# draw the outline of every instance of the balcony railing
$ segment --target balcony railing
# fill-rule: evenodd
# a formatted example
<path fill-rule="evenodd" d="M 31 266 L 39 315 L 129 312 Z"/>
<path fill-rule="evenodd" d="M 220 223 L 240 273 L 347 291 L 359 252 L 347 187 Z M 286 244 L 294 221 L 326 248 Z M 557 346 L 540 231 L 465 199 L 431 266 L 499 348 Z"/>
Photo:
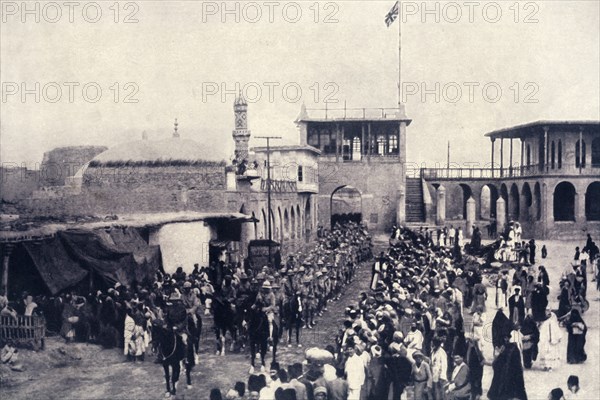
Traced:
<path fill-rule="evenodd" d="M 400 111 L 400 108 L 330 108 L 322 109 L 311 108 L 307 109 L 307 119 L 330 120 L 335 120 L 346 119 L 350 120 L 371 119 L 388 119 L 392 120 L 397 119 Z"/>
<path fill-rule="evenodd" d="M 297 182 L 295 181 L 275 180 L 271 180 L 271 192 L 282 193 L 286 193 L 297 192 Z M 268 191 L 268 181 L 264 178 L 261 182 L 261 191 Z"/>
<path fill-rule="evenodd" d="M 580 167 L 574 164 L 562 164 L 560 169 L 556 162 L 553 169 L 552 164 L 543 165 L 539 164 L 524 166 L 519 166 L 499 168 L 425 168 L 421 169 L 421 177 L 427 180 L 454 179 L 477 179 L 508 178 L 547 175 L 590 175 L 599 173 L 600 165 L 590 164 Z"/>

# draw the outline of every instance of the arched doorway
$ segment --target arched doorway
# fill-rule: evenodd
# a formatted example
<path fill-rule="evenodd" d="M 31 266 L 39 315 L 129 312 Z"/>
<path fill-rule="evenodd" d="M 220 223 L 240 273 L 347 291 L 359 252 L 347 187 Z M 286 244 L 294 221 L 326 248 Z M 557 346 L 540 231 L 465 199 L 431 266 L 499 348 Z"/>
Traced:
<path fill-rule="evenodd" d="M 493 184 L 487 184 L 482 187 L 480 197 L 480 214 L 482 219 L 494 219 L 496 216 L 496 202 L 498 198 L 498 190 Z"/>
<path fill-rule="evenodd" d="M 500 194 L 499 192 L 500 197 L 502 197 L 505 202 L 505 211 L 508 211 L 509 209 L 509 200 L 508 189 L 506 185 L 506 184 L 503 183 L 500 188 Z"/>
<path fill-rule="evenodd" d="M 297 238 L 301 238 L 302 236 L 303 229 L 302 226 L 302 218 L 299 205 L 296 205 L 297 225 Z"/>
<path fill-rule="evenodd" d="M 460 184 L 454 187 L 450 196 L 446 201 L 447 207 L 447 217 L 450 219 L 460 219 L 458 220 L 466 219 L 466 207 L 467 201 L 472 195 L 472 191 L 469 185 L 465 184 Z"/>
<path fill-rule="evenodd" d="M 510 197 L 508 210 L 508 214 L 509 220 L 518 221 L 520 216 L 519 203 L 519 193 L 517 185 L 513 183 L 510 190 Z"/>
<path fill-rule="evenodd" d="M 460 188 L 461 187 L 463 192 L 462 211 L 462 219 L 466 219 L 467 211 L 467 203 L 468 199 L 472 197 L 472 190 L 469 185 L 465 184 L 460 184 Z"/>
<path fill-rule="evenodd" d="M 555 221 L 575 221 L 575 193 L 576 195 L 575 187 L 569 182 L 561 182 L 555 187 L 553 200 L 554 202 L 553 212 Z"/>
<path fill-rule="evenodd" d="M 284 240 L 283 219 L 281 209 L 281 207 L 278 207 L 277 210 L 276 218 L 277 222 L 276 224 L 277 230 L 277 237 L 280 242 Z"/>
<path fill-rule="evenodd" d="M 277 227 L 275 213 L 271 208 L 270 213 L 271 234 L 271 239 L 277 241 L 278 241 Z M 269 234 L 268 229 L 266 233 L 266 238 L 269 239 Z"/>
<path fill-rule="evenodd" d="M 261 211 L 261 215 L 263 224 L 262 225 L 262 229 L 261 233 L 260 238 L 264 239 L 268 239 L 268 222 L 265 211 L 263 208 Z"/>
<path fill-rule="evenodd" d="M 333 191 L 330 198 L 331 212 L 330 220 L 332 228 L 337 223 L 343 223 L 352 221 L 358 223 L 362 221 L 362 197 L 360 192 L 356 188 L 345 185 L 337 188 Z"/>
<path fill-rule="evenodd" d="M 258 239 L 258 225 L 256 216 L 254 210 L 251 215 L 252 217 L 253 235 L 251 235 L 251 238 L 254 239 Z"/>
<path fill-rule="evenodd" d="M 533 204 L 533 210 L 536 222 L 541 220 L 541 188 L 539 182 L 536 182 L 535 187 L 534 185 Z"/>
<path fill-rule="evenodd" d="M 290 220 L 291 224 L 290 229 L 290 237 L 291 239 L 295 239 L 296 237 L 296 216 L 295 211 L 293 205 L 290 210 Z"/>
<path fill-rule="evenodd" d="M 585 213 L 587 221 L 600 221 L 600 182 L 597 181 L 590 184 L 586 190 L 585 205 Z"/>
<path fill-rule="evenodd" d="M 523 186 L 521 193 L 521 202 L 524 206 L 520 211 L 521 218 L 525 221 L 531 221 L 531 211 L 532 213 L 531 207 L 533 203 L 533 198 L 529 183 L 525 182 Z"/>
<path fill-rule="evenodd" d="M 283 234 L 282 237 L 287 240 L 290 236 L 290 219 L 289 214 L 287 209 L 284 210 L 283 223 L 283 231 L 282 229 Z"/>

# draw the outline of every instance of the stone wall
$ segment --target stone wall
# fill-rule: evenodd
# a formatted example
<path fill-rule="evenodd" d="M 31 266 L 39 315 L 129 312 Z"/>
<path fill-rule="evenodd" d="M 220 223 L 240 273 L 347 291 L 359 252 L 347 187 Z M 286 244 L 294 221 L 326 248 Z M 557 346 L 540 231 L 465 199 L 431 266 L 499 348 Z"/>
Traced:
<path fill-rule="evenodd" d="M 33 192 L 40 187 L 40 174 L 38 170 L 29 170 L 15 165 L 13 166 L 9 165 L 10 163 L 0 168 L 0 195 L 3 202 L 7 202 L 14 203 L 25 199 L 31 196 Z"/>

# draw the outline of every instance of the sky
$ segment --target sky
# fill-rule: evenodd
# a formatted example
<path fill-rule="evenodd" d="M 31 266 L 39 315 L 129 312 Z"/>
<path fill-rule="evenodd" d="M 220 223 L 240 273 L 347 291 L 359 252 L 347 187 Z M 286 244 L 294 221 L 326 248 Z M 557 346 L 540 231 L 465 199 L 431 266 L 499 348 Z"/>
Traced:
<path fill-rule="evenodd" d="M 398 19 L 388 28 L 383 21 L 394 1 L 277 1 L 271 2 L 151 1 L 118 2 L 112 1 L 82 2 L 71 10 L 65 3 L 27 2 L 32 14 L 24 12 L 21 2 L 3 1 L 0 28 L 0 79 L 3 85 L 0 106 L 0 162 L 24 164 L 31 168 L 40 163 L 44 152 L 59 146 L 90 145 L 114 146 L 140 139 L 144 130 L 151 140 L 170 136 L 177 117 L 181 136 L 202 142 L 229 158 L 233 151 L 233 94 L 238 86 L 249 100 L 249 128 L 254 136 L 280 135 L 282 144 L 298 143 L 298 130 L 294 122 L 303 103 L 309 108 L 397 107 L 398 99 Z M 483 135 L 489 131 L 538 120 L 600 120 L 600 1 L 532 1 L 454 2 L 403 2 L 401 7 L 402 77 L 407 116 L 413 120 L 407 131 L 407 161 L 428 166 L 445 163 L 450 140 L 452 163 L 486 163 L 490 158 L 490 143 Z M 265 145 L 261 140 L 251 139 L 250 146 Z"/>

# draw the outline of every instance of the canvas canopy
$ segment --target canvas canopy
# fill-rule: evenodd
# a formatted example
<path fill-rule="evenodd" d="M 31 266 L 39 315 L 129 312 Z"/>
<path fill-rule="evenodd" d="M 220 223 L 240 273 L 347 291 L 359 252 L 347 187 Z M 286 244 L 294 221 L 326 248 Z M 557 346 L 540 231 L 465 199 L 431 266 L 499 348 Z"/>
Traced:
<path fill-rule="evenodd" d="M 87 271 L 80 267 L 78 263 L 69 256 L 61 242 L 56 236 L 51 239 L 40 241 L 23 242 L 23 246 L 31 258 L 40 275 L 53 295 L 67 288 L 76 284 L 82 280 L 88 275 Z"/>
<path fill-rule="evenodd" d="M 58 233 L 58 236 L 72 259 L 76 260 L 85 270 L 92 271 L 101 277 L 109 284 L 119 283 L 129 286 L 136 281 L 140 282 L 147 278 L 152 278 L 160 265 L 160 251 L 157 246 L 144 246 L 139 242 L 144 240 L 132 229 L 126 229 L 122 232 L 112 234 L 117 238 L 121 238 L 122 240 L 117 239 L 118 245 L 111 234 L 107 237 L 105 235 L 83 230 L 71 230 Z"/>

